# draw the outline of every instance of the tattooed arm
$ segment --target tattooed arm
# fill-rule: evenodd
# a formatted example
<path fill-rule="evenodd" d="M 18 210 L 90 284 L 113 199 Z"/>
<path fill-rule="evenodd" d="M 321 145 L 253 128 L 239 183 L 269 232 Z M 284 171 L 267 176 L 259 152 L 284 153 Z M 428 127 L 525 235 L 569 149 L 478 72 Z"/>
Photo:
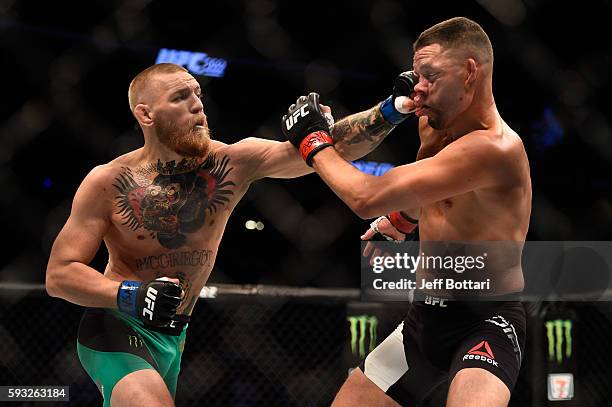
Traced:
<path fill-rule="evenodd" d="M 252 166 L 252 180 L 266 177 L 281 178 L 293 178 L 313 172 L 312 168 L 307 166 L 296 149 L 288 142 L 281 142 L 256 138 L 247 138 L 234 145 L 237 151 L 239 146 L 241 151 L 247 154 L 241 154 L 245 159 L 242 163 Z M 395 126 L 389 123 L 383 118 L 378 105 L 370 109 L 347 117 L 337 122 L 331 135 L 335 142 L 335 147 L 341 157 L 348 161 L 359 159 L 375 149 L 384 139 Z"/>
<path fill-rule="evenodd" d="M 377 148 L 384 139 L 395 127 L 384 119 L 380 111 L 379 104 L 367 110 L 348 116 L 337 122 L 334 127 L 332 134 L 336 149 L 345 160 L 350 161 L 360 158 Z"/>

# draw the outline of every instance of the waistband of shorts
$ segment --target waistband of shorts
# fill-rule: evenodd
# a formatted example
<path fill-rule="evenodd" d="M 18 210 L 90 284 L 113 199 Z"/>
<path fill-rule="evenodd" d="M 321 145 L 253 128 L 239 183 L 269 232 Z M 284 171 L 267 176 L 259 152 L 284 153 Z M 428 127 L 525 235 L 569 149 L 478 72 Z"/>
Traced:
<path fill-rule="evenodd" d="M 484 307 L 491 306 L 495 306 L 500 303 L 521 302 L 521 292 L 510 293 L 496 296 L 478 297 L 464 297 L 456 298 L 445 296 L 438 296 L 427 293 L 420 290 L 414 290 L 413 295 L 413 304 L 417 305 L 430 306 L 450 307 L 473 306 L 480 305 Z"/>
<path fill-rule="evenodd" d="M 121 319 L 130 321 L 130 323 L 138 325 L 147 330 L 167 335 L 176 336 L 180 336 L 185 329 L 186 331 L 191 316 L 181 314 L 175 315 L 169 326 L 161 327 L 152 326 L 144 323 L 139 319 L 114 309 L 106 309 L 110 312 Z"/>

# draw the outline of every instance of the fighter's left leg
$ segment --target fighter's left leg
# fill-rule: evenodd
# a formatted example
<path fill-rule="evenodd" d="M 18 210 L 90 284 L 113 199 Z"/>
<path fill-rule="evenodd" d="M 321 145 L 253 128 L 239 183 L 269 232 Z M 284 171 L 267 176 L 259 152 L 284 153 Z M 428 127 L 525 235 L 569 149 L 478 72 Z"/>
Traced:
<path fill-rule="evenodd" d="M 488 371 L 480 368 L 467 368 L 459 371 L 455 376 L 450 385 L 447 401 L 447 407 L 506 407 L 510 399 L 510 392 L 507 386 L 498 378 Z"/>
<path fill-rule="evenodd" d="M 481 322 L 472 327 L 455 351 L 452 359 L 450 373 L 451 383 L 447 400 L 447 407 L 503 407 L 507 406 L 518 377 L 522 360 L 526 333 L 525 326 L 525 312 L 522 304 L 515 302 L 501 303 L 481 306 L 490 312 L 489 317 L 484 317 Z"/>

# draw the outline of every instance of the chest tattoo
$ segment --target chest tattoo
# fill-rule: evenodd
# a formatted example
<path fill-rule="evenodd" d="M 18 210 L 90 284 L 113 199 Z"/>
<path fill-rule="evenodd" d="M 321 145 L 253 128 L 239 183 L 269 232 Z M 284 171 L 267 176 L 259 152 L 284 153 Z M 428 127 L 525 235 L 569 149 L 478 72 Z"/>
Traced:
<path fill-rule="evenodd" d="M 200 165 L 195 159 L 184 159 L 179 162 L 171 161 L 164 164 L 160 160 L 145 167 L 132 168 L 124 167 L 113 185 L 119 192 L 115 199 L 118 209 L 116 213 L 122 217 L 124 225 L 135 231 L 144 227 L 164 248 L 175 249 L 185 245 L 187 234 L 197 232 L 205 223 L 206 217 L 228 203 L 233 192 L 230 187 L 236 186 L 234 182 L 224 180 L 234 168 L 229 166 L 229 159 L 226 155 L 219 159 L 211 153 Z"/>

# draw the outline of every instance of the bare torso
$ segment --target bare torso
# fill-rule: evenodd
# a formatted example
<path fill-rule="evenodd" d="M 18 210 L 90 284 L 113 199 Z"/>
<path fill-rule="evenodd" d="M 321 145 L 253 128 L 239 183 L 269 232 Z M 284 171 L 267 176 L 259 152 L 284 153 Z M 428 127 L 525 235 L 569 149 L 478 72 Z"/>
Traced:
<path fill-rule="evenodd" d="M 491 265 L 487 275 L 493 280 L 491 290 L 481 295 L 496 295 L 522 291 L 524 284 L 520 262 L 520 252 L 527 233 L 531 208 L 531 184 L 528 160 L 522 142 L 519 137 L 503 120 L 500 125 L 502 132 L 491 132 L 484 137 L 489 137 L 503 149 L 508 158 L 507 167 L 500 175 L 498 186 L 468 192 L 422 207 L 419 222 L 419 233 L 421 242 L 498 242 L 488 245 L 489 252 L 499 249 L 498 259 L 488 258 Z M 453 141 L 428 126 L 420 126 L 421 145 L 417 159 L 421 159 L 433 156 Z M 421 270 L 417 278 L 434 276 Z M 444 290 L 429 291 L 433 294 L 443 295 L 448 293 Z"/>
<path fill-rule="evenodd" d="M 185 295 L 177 314 L 190 314 L 212 270 L 222 236 L 229 216 L 250 185 L 249 175 L 233 147 L 213 142 L 209 158 L 195 162 L 169 163 L 139 162 L 140 149 L 124 155 L 107 164 L 108 175 L 108 185 L 101 194 L 107 201 L 112 211 L 110 225 L 104 237 L 109 254 L 109 261 L 104 273 L 106 277 L 117 281 L 128 280 L 148 281 L 160 277 L 174 277 L 179 279 Z"/>

